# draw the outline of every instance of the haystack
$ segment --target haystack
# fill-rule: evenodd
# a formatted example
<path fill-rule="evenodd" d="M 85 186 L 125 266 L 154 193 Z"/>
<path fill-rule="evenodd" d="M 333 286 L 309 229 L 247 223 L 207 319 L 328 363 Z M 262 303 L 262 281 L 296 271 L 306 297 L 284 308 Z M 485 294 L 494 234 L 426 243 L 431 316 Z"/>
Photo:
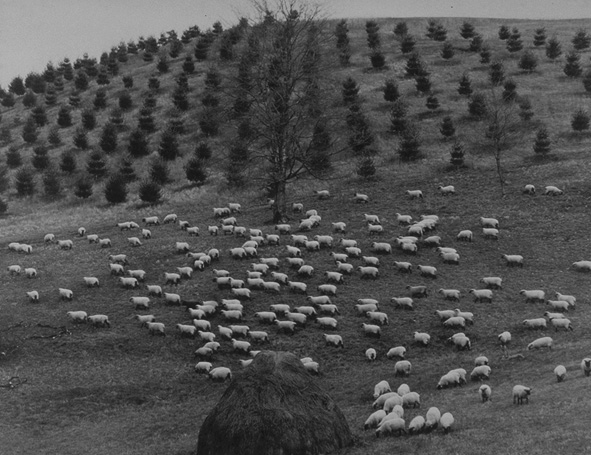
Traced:
<path fill-rule="evenodd" d="M 352 444 L 352 435 L 344 416 L 330 396 L 320 388 L 315 378 L 311 377 L 293 353 L 264 351 L 259 353 L 243 373 L 234 379 L 218 403 L 206 418 L 200 430 L 196 455 L 313 455 L 330 453 Z"/>

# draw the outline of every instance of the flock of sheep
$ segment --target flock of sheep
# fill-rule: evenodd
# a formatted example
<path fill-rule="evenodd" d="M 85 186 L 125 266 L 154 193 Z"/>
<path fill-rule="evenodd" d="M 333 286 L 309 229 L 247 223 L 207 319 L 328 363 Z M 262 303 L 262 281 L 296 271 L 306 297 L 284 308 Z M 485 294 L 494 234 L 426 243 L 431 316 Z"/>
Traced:
<path fill-rule="evenodd" d="M 345 340 L 338 333 L 343 307 L 335 303 L 339 286 L 353 279 L 377 280 L 389 273 L 410 277 L 414 269 L 424 279 L 437 279 L 439 271 L 435 265 L 410 263 L 420 249 L 435 249 L 443 265 L 460 265 L 461 255 L 457 248 L 443 245 L 442 237 L 433 232 L 440 228 L 441 220 L 436 214 L 421 215 L 418 221 L 408 214 L 396 213 L 396 223 L 403 232 L 392 242 L 377 241 L 384 231 L 378 214 L 365 213 L 366 240 L 373 239 L 368 250 L 362 250 L 358 241 L 347 237 L 347 223 L 342 220 L 325 223 L 317 209 L 304 210 L 302 203 L 292 204 L 293 213 L 301 218 L 300 223 L 275 225 L 271 233 L 240 225 L 241 204 L 232 203 L 213 209 L 214 223 L 202 230 L 170 213 L 164 217 L 150 216 L 142 219 L 143 226 L 133 221 L 117 222 L 118 234 L 139 231 L 141 236 L 126 237 L 127 247 L 138 248 L 148 244 L 153 235 L 151 230 L 163 224 L 172 224 L 189 237 L 207 236 L 209 240 L 219 236 L 229 237 L 241 244 L 224 251 L 214 248 L 198 252 L 193 250 L 188 240 L 181 239 L 171 246 L 179 258 L 177 269 L 165 272 L 159 280 L 146 285 L 147 273 L 139 267 L 131 268 L 132 260 L 128 254 L 108 254 L 109 273 L 122 288 L 140 293 L 128 298 L 134 309 L 143 313 L 134 316 L 151 335 L 167 335 L 167 328 L 150 309 L 156 297 L 163 303 L 186 308 L 175 328 L 180 337 L 198 338 L 203 344 L 196 349 L 195 355 L 199 360 L 194 370 L 216 380 L 232 379 L 232 369 L 222 365 L 214 365 L 216 352 L 222 348 L 250 357 L 239 361 L 246 367 L 258 351 L 252 348 L 270 342 L 274 335 L 265 330 L 251 330 L 252 323 L 276 328 L 274 333 L 292 335 L 304 329 L 313 321 L 323 332 L 322 336 L 326 346 L 345 348 Z M 387 381 L 381 381 L 374 390 L 374 408 L 379 408 L 366 419 L 365 428 L 376 428 L 376 435 L 412 433 L 434 430 L 438 425 L 447 433 L 455 422 L 452 415 L 431 407 L 425 417 L 415 416 L 406 429 L 404 418 L 404 408 L 420 407 L 420 396 L 404 384 L 393 393 Z M 434 291 L 427 285 L 407 285 L 408 295 L 391 297 L 390 304 L 362 296 L 355 303 L 355 313 L 367 321 L 359 324 L 361 336 L 379 338 L 393 313 L 383 310 L 414 310 L 417 300 Z M 519 292 L 526 302 L 547 304 L 551 308 L 543 316 L 524 320 L 522 326 L 533 330 L 547 328 L 548 323 L 556 330 L 573 330 L 572 322 L 563 314 L 575 308 L 576 297 L 556 292 L 555 299 L 546 299 L 545 290 L 525 289 Z M 387 359 L 395 359 L 394 376 L 409 377 L 413 368 L 405 357 L 409 343 L 427 347 L 432 342 L 430 333 L 415 331 L 412 341 L 391 348 L 386 354 Z M 228 295 L 218 301 L 193 298 L 172 291 L 181 283 L 208 269 L 212 275 L 199 275 L 199 293 L 207 294 L 212 279 L 217 291 L 227 291 Z M 456 308 L 434 311 L 443 328 L 463 330 L 477 319 L 476 314 Z M 485 276 L 478 281 L 483 286 L 468 290 L 476 303 L 492 302 L 495 290 L 502 289 L 503 279 L 497 276 Z M 102 314 L 89 315 L 83 309 L 66 312 L 71 323 L 89 323 L 96 327 L 111 327 L 109 316 Z M 458 367 L 443 375 L 435 386 L 440 389 L 466 384 L 467 371 Z M 483 239 L 499 241 L 501 225 L 497 219 L 482 216 L 479 220 Z M 278 300 L 266 310 L 248 314 L 249 302 L 258 292 L 276 295 Z M 492 371 L 487 358 L 480 354 L 469 377 L 474 381 L 488 380 Z M 334 263 L 334 270 L 316 271 L 313 257 L 323 251 L 328 251 Z M 471 339 L 462 332 L 456 332 L 447 341 L 458 350 L 471 350 Z M 112 248 L 115 243 L 79 228 L 78 235 L 101 248 Z M 458 305 L 463 294 L 459 289 L 441 288 L 435 292 L 445 301 Z M 217 265 L 246 260 L 250 263 L 243 276 L 238 277 Z M 9 275 L 37 278 L 37 269 L 14 264 L 8 267 Z M 73 250 L 74 242 L 69 239 L 58 240 L 52 233 L 44 236 L 45 245 L 54 245 L 63 250 Z M 532 388 L 517 384 L 513 390 L 513 403 L 527 403 Z M 523 267 L 526 258 L 517 254 L 502 254 L 507 267 Z M 545 335 L 532 341 L 526 349 L 552 348 L 554 340 Z M 14 253 L 33 254 L 32 245 L 10 243 L 7 248 Z M 301 359 L 304 368 L 315 375 L 320 372 L 320 364 L 309 357 Z M 461 230 L 455 236 L 456 242 L 472 242 L 475 238 L 473 230 Z M 498 343 L 505 350 L 513 338 L 508 330 L 498 335 Z M 88 289 L 102 285 L 96 276 L 79 277 Z M 483 402 L 490 400 L 493 388 L 483 383 L 478 391 Z M 25 292 L 31 302 L 42 303 L 45 297 L 35 289 Z M 75 297 L 71 289 L 58 288 L 60 300 L 72 301 Z M 301 305 L 293 308 L 279 297 L 286 294 L 301 300 Z M 576 261 L 572 268 L 581 271 L 591 271 L 591 261 Z M 306 281 L 321 274 L 325 282 L 311 289 Z M 581 363 L 582 372 L 588 377 L 591 371 L 591 359 L 585 358 Z M 353 200 L 361 205 L 369 202 L 368 194 L 355 193 Z M 375 361 L 378 356 L 376 349 L 372 347 L 364 351 L 368 361 Z M 565 366 L 558 365 L 555 372 L 558 381 L 562 381 L 566 373 Z M 442 196 L 456 194 L 453 186 L 438 188 Z M 408 198 L 423 199 L 422 190 L 408 190 Z M 544 194 L 559 195 L 563 192 L 555 187 L 546 187 Z M 315 192 L 317 199 L 330 199 L 330 193 L 325 190 Z M 535 195 L 535 188 L 528 184 L 522 192 Z M 395 254 L 401 259 L 387 263 L 386 259 Z M 217 323 L 217 332 L 212 325 L 214 319 Z"/>

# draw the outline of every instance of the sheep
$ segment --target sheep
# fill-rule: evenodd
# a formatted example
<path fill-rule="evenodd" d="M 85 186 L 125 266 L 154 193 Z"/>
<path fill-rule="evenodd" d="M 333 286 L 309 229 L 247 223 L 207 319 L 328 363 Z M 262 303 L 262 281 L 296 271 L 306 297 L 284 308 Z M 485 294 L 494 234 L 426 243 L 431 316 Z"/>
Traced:
<path fill-rule="evenodd" d="M 538 302 L 543 303 L 545 300 L 545 292 L 542 290 L 520 290 L 519 294 L 524 296 L 526 299 L 526 303 L 536 303 Z"/>
<path fill-rule="evenodd" d="M 572 266 L 576 271 L 585 272 L 590 272 L 591 270 L 591 261 L 583 260 L 579 261 L 577 261 L 572 264 Z"/>
<path fill-rule="evenodd" d="M 428 293 L 428 290 L 426 286 L 421 285 L 415 286 L 407 285 L 406 288 L 409 292 L 411 296 L 412 297 L 416 297 L 418 298 L 423 297 L 427 297 Z"/>
<path fill-rule="evenodd" d="M 55 243 L 55 235 L 51 233 L 49 233 L 44 236 L 44 243 Z"/>
<path fill-rule="evenodd" d="M 378 305 L 374 303 L 367 303 L 365 304 L 356 304 L 355 307 L 358 313 L 358 315 L 363 316 L 367 314 L 367 312 L 373 311 L 377 311 L 378 309 Z"/>
<path fill-rule="evenodd" d="M 416 392 L 409 392 L 403 395 L 402 394 L 403 405 L 402 403 L 403 408 L 407 408 L 414 407 L 412 408 L 420 407 L 420 395 Z"/>
<path fill-rule="evenodd" d="M 73 298 L 73 291 L 69 289 L 62 288 L 58 288 L 60 299 L 61 300 L 70 300 L 70 302 Z"/>
<path fill-rule="evenodd" d="M 142 244 L 142 243 L 138 237 L 128 237 L 127 240 L 128 244 L 133 247 L 141 246 Z"/>
<path fill-rule="evenodd" d="M 84 311 L 69 311 L 66 313 L 70 320 L 74 323 L 81 323 L 86 322 L 88 314 Z"/>
<path fill-rule="evenodd" d="M 402 273 L 412 273 L 412 264 L 408 262 L 404 262 L 394 261 L 394 264 L 398 271 Z"/>
<path fill-rule="evenodd" d="M 548 300 L 547 304 L 550 305 L 552 310 L 561 310 L 567 312 L 569 311 L 569 307 L 570 307 L 569 303 L 567 301 L 559 300 Z"/>
<path fill-rule="evenodd" d="M 522 323 L 526 328 L 535 329 L 542 329 L 546 328 L 546 319 L 542 318 L 535 318 L 533 319 L 525 319 Z"/>
<path fill-rule="evenodd" d="M 292 212 L 295 213 L 302 213 L 304 209 L 304 207 L 303 203 L 298 203 L 294 202 L 293 204 L 292 202 Z"/>
<path fill-rule="evenodd" d="M 492 390 L 490 386 L 485 384 L 484 384 L 479 387 L 478 391 L 481 398 L 482 403 L 484 403 L 488 401 L 491 401 Z"/>
<path fill-rule="evenodd" d="M 527 349 L 529 350 L 536 349 L 540 349 L 544 347 L 549 349 L 550 350 L 552 349 L 553 341 L 554 340 L 550 337 L 542 337 L 535 340 L 529 344 L 528 345 Z"/>
<path fill-rule="evenodd" d="M 455 309 L 455 316 L 464 318 L 466 324 L 473 324 L 473 321 L 474 315 L 472 312 L 468 312 L 462 311 L 459 309 Z"/>
<path fill-rule="evenodd" d="M 135 288 L 139 286 L 139 283 L 137 279 L 133 277 L 121 277 L 119 278 L 121 286 L 125 288 Z"/>
<path fill-rule="evenodd" d="M 406 190 L 406 192 L 407 196 L 411 199 L 423 199 L 423 194 L 421 190 Z"/>
<path fill-rule="evenodd" d="M 377 398 L 374 403 L 374 407 L 376 407 L 376 403 L 382 402 L 382 408 L 387 414 L 391 414 L 396 408 L 396 416 L 400 418 L 400 412 L 403 416 L 404 410 L 402 407 L 402 397 L 398 393 L 394 392 L 388 392 Z M 381 398 L 388 397 L 384 399 Z"/>
<path fill-rule="evenodd" d="M 98 241 L 97 242 L 100 248 L 110 248 L 112 245 L 111 240 L 108 238 L 104 238 L 102 239 L 98 239 Z"/>
<path fill-rule="evenodd" d="M 295 321 L 283 321 L 275 320 L 275 324 L 277 325 L 278 332 L 283 332 L 291 334 L 295 333 L 296 324 L 297 325 Z"/>
<path fill-rule="evenodd" d="M 556 292 L 555 295 L 557 300 L 567 301 L 571 307 L 575 307 L 576 305 L 576 299 L 575 297 L 571 295 L 567 295 Z"/>
<path fill-rule="evenodd" d="M 381 328 L 379 325 L 362 323 L 362 326 L 365 336 L 372 337 L 380 338 L 381 334 Z"/>
<path fill-rule="evenodd" d="M 408 227 L 407 234 L 409 236 L 413 236 L 418 238 L 422 237 L 424 233 L 424 229 L 423 226 L 417 223 Z"/>
<path fill-rule="evenodd" d="M 340 233 L 344 234 L 346 231 L 346 223 L 344 222 L 332 222 L 332 228 L 334 233 Z"/>
<path fill-rule="evenodd" d="M 96 327 L 111 327 L 110 320 L 109 322 L 108 316 L 100 314 L 96 314 L 98 315 L 91 315 L 87 317 L 87 322 L 91 324 Z"/>
<path fill-rule="evenodd" d="M 392 347 L 387 353 L 386 356 L 389 360 L 395 357 L 397 358 L 404 359 L 405 357 L 406 351 L 406 347 L 402 346 Z"/>
<path fill-rule="evenodd" d="M 195 365 L 194 370 L 197 373 L 209 373 L 212 368 L 212 363 L 210 362 L 202 361 L 200 362 L 199 362 Z"/>
<path fill-rule="evenodd" d="M 435 314 L 437 314 L 442 322 L 452 317 L 456 316 L 456 314 L 455 310 L 435 310 Z"/>
<path fill-rule="evenodd" d="M 365 352 L 365 357 L 370 361 L 375 361 L 377 357 L 377 351 L 373 348 L 368 348 Z"/>
<path fill-rule="evenodd" d="M 296 274 L 299 276 L 310 277 L 314 274 L 314 269 L 312 266 L 308 265 L 303 265 L 303 266 L 299 268 Z"/>
<path fill-rule="evenodd" d="M 534 195 L 535 195 L 536 191 L 535 186 L 531 184 L 526 184 L 523 189 L 522 192 L 523 194 Z"/>
<path fill-rule="evenodd" d="M 483 228 L 482 230 L 484 238 L 496 240 L 498 240 L 499 236 L 499 230 L 494 228 Z"/>
<path fill-rule="evenodd" d="M 481 365 L 479 366 L 475 366 L 470 375 L 471 380 L 474 381 L 485 379 L 489 379 L 492 369 L 487 365 Z"/>
<path fill-rule="evenodd" d="M 179 332 L 179 336 L 182 337 L 188 337 L 195 338 L 196 332 L 197 334 L 197 329 L 194 325 L 176 324 L 176 326 Z M 198 331 L 200 332 L 198 333 L 208 333 L 206 332 Z"/>
<path fill-rule="evenodd" d="M 337 325 L 338 323 L 336 319 L 331 317 L 318 317 L 317 319 L 316 317 L 316 322 L 320 325 L 322 329 L 330 329 L 335 330 L 337 329 Z"/>
<path fill-rule="evenodd" d="M 563 318 L 565 319 L 551 319 L 550 321 L 556 332 L 557 332 L 559 328 L 564 328 L 566 332 L 567 331 L 569 330 L 573 331 L 573 327 L 571 326 L 571 322 L 569 319 Z"/>
<path fill-rule="evenodd" d="M 373 311 L 368 311 L 366 314 L 370 321 L 379 323 L 381 325 L 388 325 L 389 323 L 388 316 L 387 314 L 383 312 Z"/>
<path fill-rule="evenodd" d="M 426 414 L 425 423 L 425 430 L 430 431 L 434 429 L 439 425 L 441 414 L 437 407 L 430 407 Z"/>
<path fill-rule="evenodd" d="M 99 242 L 99 238 L 98 235 L 94 234 L 90 234 L 86 236 L 86 237 L 89 243 L 97 243 Z"/>
<path fill-rule="evenodd" d="M 121 231 L 126 230 L 131 230 L 132 228 L 132 222 L 126 221 L 128 222 L 120 222 L 116 224 L 116 227 L 120 228 Z"/>
<path fill-rule="evenodd" d="M 109 262 L 123 265 L 127 265 L 128 263 L 127 256 L 124 254 L 119 254 L 115 255 L 109 255 Z"/>
<path fill-rule="evenodd" d="M 249 331 L 248 335 L 252 340 L 254 342 L 265 342 L 269 343 L 269 337 L 267 332 L 263 331 Z"/>
<path fill-rule="evenodd" d="M 34 302 L 38 302 L 39 300 L 39 295 L 38 291 L 34 290 L 32 291 L 26 291 L 27 296 L 29 297 L 29 301 Z"/>
<path fill-rule="evenodd" d="M 494 289 L 502 289 L 502 278 L 498 277 L 484 277 L 479 280 L 479 281 L 484 284 L 485 284 L 487 288 Z"/>
<path fill-rule="evenodd" d="M 376 411 L 370 415 L 367 419 L 364 424 L 364 430 L 367 430 L 371 428 L 376 428 L 378 427 L 381 420 L 387 415 L 385 411 L 381 409 L 377 411 Z"/>
<path fill-rule="evenodd" d="M 224 382 L 227 380 L 232 380 L 232 374 L 230 369 L 226 367 L 217 367 L 212 369 L 208 373 L 208 377 L 213 381 L 220 382 Z"/>
<path fill-rule="evenodd" d="M 7 268 L 7 269 L 10 274 L 11 275 L 15 275 L 20 274 L 22 270 L 20 265 L 9 265 Z"/>
<path fill-rule="evenodd" d="M 459 301 L 460 297 L 460 291 L 455 289 L 443 289 L 443 288 L 438 290 L 438 294 L 439 293 L 443 296 L 444 300 Z"/>
<path fill-rule="evenodd" d="M 405 421 L 401 418 L 398 417 L 387 420 L 377 428 L 376 433 L 376 437 L 380 438 L 380 435 L 386 435 L 392 433 L 397 433 L 399 437 L 404 433 L 406 433 L 405 426 Z"/>
<path fill-rule="evenodd" d="M 481 303 L 486 302 L 491 303 L 492 301 L 493 294 L 492 290 L 488 289 L 470 289 L 469 293 L 473 294 L 475 303 Z"/>
<path fill-rule="evenodd" d="M 231 339 L 232 347 L 234 352 L 239 351 L 246 352 L 244 353 L 249 353 L 251 349 L 251 345 L 250 343 L 246 341 L 242 341 L 234 339 Z"/>
<path fill-rule="evenodd" d="M 372 225 L 378 225 L 382 224 L 380 222 L 379 216 L 374 214 L 364 214 L 364 221 L 369 224 Z"/>
<path fill-rule="evenodd" d="M 557 381 L 557 382 L 561 382 L 565 379 L 567 371 L 565 367 L 562 365 L 558 365 L 554 370 L 554 374 L 556 375 Z"/>
<path fill-rule="evenodd" d="M 395 363 L 394 368 L 394 377 L 403 376 L 407 377 L 410 376 L 411 371 L 412 367 L 410 362 L 407 360 L 400 360 Z"/>
<path fill-rule="evenodd" d="M 392 246 L 390 243 L 382 242 L 373 242 L 371 245 L 371 250 L 376 253 L 379 254 L 391 254 L 392 252 Z"/>
<path fill-rule="evenodd" d="M 498 335 L 498 337 L 499 341 L 502 346 L 505 347 L 511 342 L 512 337 L 510 332 L 506 331 L 505 331 Z"/>
<path fill-rule="evenodd" d="M 349 275 L 353 273 L 354 269 L 354 265 L 348 263 L 337 261 L 337 269 L 338 273 L 346 274 Z"/>
<path fill-rule="evenodd" d="M 254 314 L 255 318 L 259 319 L 261 323 L 272 323 L 276 320 L 277 316 L 274 312 L 266 311 L 259 311 L 261 312 L 257 312 Z"/>
<path fill-rule="evenodd" d="M 302 258 L 296 257 L 287 257 L 286 260 L 290 268 L 297 268 L 301 267 L 304 263 L 304 261 Z"/>
<path fill-rule="evenodd" d="M 344 283 L 344 278 L 343 274 L 338 272 L 326 271 L 324 274 L 325 278 L 328 283 L 332 282 L 335 283 Z"/>
<path fill-rule="evenodd" d="M 544 316 L 548 318 L 548 320 L 557 319 L 564 319 L 565 317 L 563 313 L 554 312 L 550 312 L 546 311 L 545 313 L 544 311 Z"/>
<path fill-rule="evenodd" d="M 211 324 L 209 321 L 202 319 L 192 319 L 192 323 L 196 328 L 197 329 L 203 331 L 211 331 Z M 196 311 L 202 312 L 202 310 L 196 310 L 188 309 L 191 311 L 191 315 Z"/>
<path fill-rule="evenodd" d="M 417 416 L 413 418 L 409 424 L 408 430 L 408 434 L 412 435 L 413 434 L 417 434 L 424 430 L 425 424 L 425 418 L 421 416 Z"/>
<path fill-rule="evenodd" d="M 479 355 L 479 356 L 475 358 L 474 363 L 475 366 L 486 365 L 488 365 L 489 361 L 487 357 L 483 355 Z"/>
<path fill-rule="evenodd" d="M 586 377 L 589 377 L 591 373 L 591 358 L 584 358 L 581 362 L 581 369 L 583 373 Z"/>
<path fill-rule="evenodd" d="M 421 344 L 425 346 L 429 344 L 431 338 L 429 334 L 424 332 L 419 332 L 415 331 L 413 335 L 413 340 L 414 338 L 415 343 Z"/>
<path fill-rule="evenodd" d="M 481 227 L 486 228 L 493 228 L 498 230 L 499 228 L 499 223 L 497 219 L 493 218 L 484 217 L 480 217 L 480 221 Z"/>
<path fill-rule="evenodd" d="M 389 384 L 386 380 L 382 380 L 374 386 L 374 392 L 373 396 L 375 400 L 376 399 L 380 396 L 388 392 L 392 392 Z"/>
<path fill-rule="evenodd" d="M 327 334 L 323 334 L 324 339 L 327 346 L 331 346 L 344 348 L 343 338 L 339 335 Z"/>
<path fill-rule="evenodd" d="M 161 297 L 163 296 L 163 292 L 161 286 L 157 285 L 147 285 L 148 295 L 153 296 Z"/>
<path fill-rule="evenodd" d="M 406 225 L 411 224 L 412 220 L 412 216 L 408 215 L 404 215 L 399 213 L 395 213 L 395 214 L 397 221 L 400 225 L 404 224 Z"/>
<path fill-rule="evenodd" d="M 393 397 L 398 397 L 397 400 L 395 398 L 395 404 L 402 404 L 402 402 L 401 398 L 398 393 L 394 392 L 388 392 L 381 395 L 376 399 L 375 400 L 372 406 L 375 409 L 383 409 L 385 404 L 388 399 Z M 387 412 L 385 409 L 383 410 Z"/>
<path fill-rule="evenodd" d="M 66 250 L 71 250 L 73 247 L 73 241 L 69 239 L 65 240 L 58 240 L 57 244 L 59 249 Z"/>
<path fill-rule="evenodd" d="M 136 315 L 135 317 L 140 323 L 140 327 L 146 326 L 145 325 L 149 322 L 154 322 L 156 319 L 156 317 L 152 314 L 148 315 Z"/>
<path fill-rule="evenodd" d="M 455 187 L 452 185 L 449 185 L 445 186 L 439 186 L 438 189 L 441 195 L 445 196 L 448 195 L 454 195 L 455 193 Z"/>
<path fill-rule="evenodd" d="M 318 244 L 320 248 L 325 247 L 332 248 L 334 239 L 332 236 L 328 235 L 315 235 L 314 238 L 317 243 L 318 241 Z"/>
<path fill-rule="evenodd" d="M 317 196 L 318 199 L 327 199 L 330 197 L 330 193 L 329 190 L 316 190 L 312 192 Z"/>
<path fill-rule="evenodd" d="M 450 247 L 437 247 L 436 249 L 437 251 L 440 255 L 446 253 L 457 253 L 457 249 Z"/>
<path fill-rule="evenodd" d="M 305 245 L 306 250 L 312 252 L 316 251 L 320 251 L 320 244 L 318 241 L 314 240 L 310 241 L 306 241 L 304 247 Z"/>
<path fill-rule="evenodd" d="M 78 236 L 80 237 L 84 237 L 86 234 L 86 229 L 83 227 L 79 227 L 77 231 Z"/>
<path fill-rule="evenodd" d="M 522 255 L 518 255 L 514 254 L 512 255 L 502 254 L 501 257 L 505 259 L 506 263 L 507 266 L 512 267 L 516 266 L 517 267 L 523 267 L 523 264 L 524 258 Z"/>
<path fill-rule="evenodd" d="M 178 285 L 181 279 L 181 275 L 178 273 L 174 273 L 164 272 L 165 282 L 165 284 L 176 285 Z"/>
<path fill-rule="evenodd" d="M 440 246 L 441 238 L 440 236 L 430 236 L 422 240 L 424 245 L 434 247 L 432 246 L 438 247 Z"/>
<path fill-rule="evenodd" d="M 265 265 L 269 268 L 275 268 L 275 269 L 279 267 L 279 258 L 273 257 L 267 257 L 265 258 L 260 258 L 259 260 L 261 264 Z"/>
<path fill-rule="evenodd" d="M 440 424 L 444 433 L 445 434 L 449 433 L 454 422 L 454 419 L 452 414 L 448 412 L 446 412 L 441 416 L 440 420 Z"/>
<path fill-rule="evenodd" d="M 460 316 L 454 316 L 450 318 L 449 318 L 443 322 L 443 326 L 445 327 L 454 328 L 465 328 L 466 322 L 464 318 Z"/>
<path fill-rule="evenodd" d="M 437 270 L 436 268 L 432 266 L 418 265 L 417 268 L 419 271 L 420 275 L 424 277 L 435 278 L 437 277 Z"/>
<path fill-rule="evenodd" d="M 345 249 L 351 247 L 357 247 L 358 244 L 356 240 L 352 239 L 346 239 L 342 238 L 340 241 L 340 243 Z"/>
<path fill-rule="evenodd" d="M 561 195 L 563 194 L 563 190 L 560 189 L 555 186 L 546 186 L 543 195 L 549 195 L 554 196 Z"/>
<path fill-rule="evenodd" d="M 301 221 L 298 228 L 299 231 L 309 231 L 313 228 L 315 223 L 313 219 L 309 218 Z"/>
<path fill-rule="evenodd" d="M 305 315 L 310 318 L 315 318 L 317 314 L 315 308 L 311 306 L 301 306 L 294 308 L 294 312 L 300 313 Z"/>
<path fill-rule="evenodd" d="M 152 235 L 151 231 L 148 229 L 144 229 L 146 228 L 142 229 L 141 234 L 143 239 L 151 239 Z"/>
<path fill-rule="evenodd" d="M 473 234 L 471 230 L 462 230 L 457 234 L 456 239 L 459 241 L 463 241 L 472 242 L 473 238 Z"/>
<path fill-rule="evenodd" d="M 368 233 L 370 236 L 373 235 L 378 235 L 383 233 L 383 226 L 379 225 L 368 224 Z"/>
<path fill-rule="evenodd" d="M 288 281 L 288 287 L 291 293 L 297 293 L 306 294 L 307 292 L 307 286 L 305 283 L 299 282 Z"/>
<path fill-rule="evenodd" d="M 285 312 L 285 317 L 290 321 L 294 322 L 298 325 L 304 327 L 305 327 L 308 319 L 308 317 L 306 314 L 294 312 L 287 312 L 286 314 Z"/>
<path fill-rule="evenodd" d="M 440 378 L 437 385 L 437 389 L 440 390 L 446 388 L 459 386 L 461 377 L 459 371 L 452 370 L 447 373 Z"/>
<path fill-rule="evenodd" d="M 329 284 L 322 284 L 317 286 L 317 290 L 322 294 L 331 296 L 336 296 L 337 291 L 337 287 L 335 285 Z"/>
<path fill-rule="evenodd" d="M 148 297 L 144 297 L 134 296 L 129 299 L 129 302 L 135 305 L 135 308 L 138 309 L 146 310 L 149 308 L 149 304 L 150 300 Z"/>
<path fill-rule="evenodd" d="M 529 398 L 532 388 L 521 385 L 515 385 L 513 388 L 513 404 L 517 404 L 520 405 L 525 403 L 529 403 Z"/>
<path fill-rule="evenodd" d="M 357 269 L 360 273 L 360 278 L 363 279 L 373 279 L 373 280 L 377 279 L 379 274 L 379 270 L 377 267 L 369 266 L 358 266 Z"/>

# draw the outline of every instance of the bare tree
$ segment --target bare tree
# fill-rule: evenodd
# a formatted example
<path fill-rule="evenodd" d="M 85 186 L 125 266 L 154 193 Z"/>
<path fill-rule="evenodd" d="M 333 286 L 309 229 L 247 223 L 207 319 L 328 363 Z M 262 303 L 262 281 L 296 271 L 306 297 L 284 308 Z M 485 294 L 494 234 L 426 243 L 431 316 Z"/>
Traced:
<path fill-rule="evenodd" d="M 275 0 L 271 10 L 267 1 L 254 1 L 255 5 L 262 19 L 247 31 L 253 35 L 248 40 L 251 65 L 249 83 L 242 84 L 238 95 L 249 99 L 249 109 L 247 115 L 256 134 L 249 144 L 248 163 L 256 172 L 252 174 L 262 185 L 274 201 L 272 205 L 274 222 L 285 220 L 287 211 L 287 185 L 305 175 L 317 177 L 319 173 L 314 167 L 316 151 L 312 141 L 314 129 L 321 125 L 331 132 L 333 119 L 326 115 L 323 107 L 339 95 L 334 82 L 328 80 L 330 72 L 322 68 L 334 46 L 330 41 L 329 31 L 319 9 L 302 0 Z M 332 146 L 327 155 L 336 153 Z"/>

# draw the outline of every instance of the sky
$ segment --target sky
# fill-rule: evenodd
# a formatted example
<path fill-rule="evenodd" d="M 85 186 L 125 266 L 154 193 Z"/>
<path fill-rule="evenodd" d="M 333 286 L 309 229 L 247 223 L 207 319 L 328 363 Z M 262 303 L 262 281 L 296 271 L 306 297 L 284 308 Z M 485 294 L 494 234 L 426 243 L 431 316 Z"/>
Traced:
<path fill-rule="evenodd" d="M 139 36 L 152 36 L 159 37 L 160 33 L 175 29 L 180 34 L 194 24 L 205 30 L 218 20 L 226 27 L 236 24 L 240 16 L 251 17 L 251 0 L 0 0 L 0 86 L 6 87 L 15 76 L 25 77 L 29 72 L 42 72 L 48 62 L 58 63 L 67 57 L 72 61 L 86 53 L 98 59 L 102 53 L 123 41 L 137 40 Z M 371 17 L 477 17 L 550 19 L 591 18 L 591 0 L 329 0 L 317 0 L 313 2 L 323 6 L 329 17 L 340 18 Z M 268 0 L 271 5 L 276 0 Z"/>

